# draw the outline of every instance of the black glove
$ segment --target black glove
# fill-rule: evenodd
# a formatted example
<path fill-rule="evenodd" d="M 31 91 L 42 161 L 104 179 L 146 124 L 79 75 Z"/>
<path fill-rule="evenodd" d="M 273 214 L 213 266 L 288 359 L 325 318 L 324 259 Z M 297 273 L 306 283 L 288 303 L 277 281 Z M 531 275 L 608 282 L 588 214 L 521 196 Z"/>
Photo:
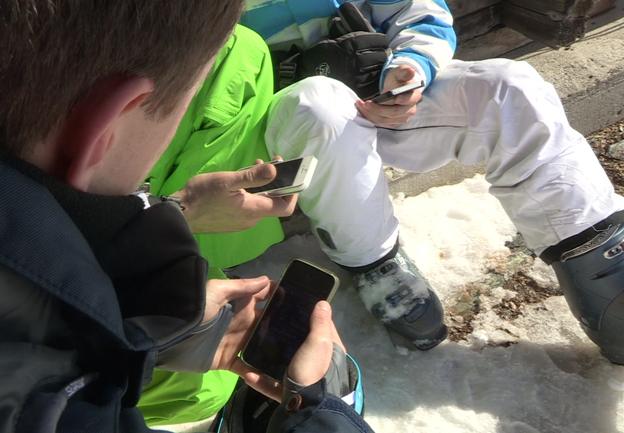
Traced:
<path fill-rule="evenodd" d="M 380 76 L 383 68 L 391 52 L 389 48 L 388 40 L 385 34 L 376 32 L 355 6 L 349 3 L 344 3 L 339 10 L 340 17 L 333 18 L 330 30 L 330 39 L 323 40 L 310 48 L 295 55 L 280 63 L 278 87 L 282 88 L 289 84 L 288 77 L 294 82 L 310 76 L 323 75 L 339 80 L 348 86 L 364 99 L 372 97 L 378 94 Z"/>

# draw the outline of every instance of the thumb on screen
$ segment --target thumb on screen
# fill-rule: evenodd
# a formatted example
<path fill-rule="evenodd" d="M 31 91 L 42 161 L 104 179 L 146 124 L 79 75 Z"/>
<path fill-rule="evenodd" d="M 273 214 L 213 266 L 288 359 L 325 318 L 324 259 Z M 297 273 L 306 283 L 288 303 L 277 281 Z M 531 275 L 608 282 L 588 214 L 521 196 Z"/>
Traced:
<path fill-rule="evenodd" d="M 233 178 L 230 184 L 230 188 L 233 190 L 255 187 L 259 187 L 267 184 L 275 178 L 277 172 L 273 164 L 259 164 L 244 170 L 233 172 Z"/>
<path fill-rule="evenodd" d="M 397 79 L 402 82 L 406 83 L 413 79 L 416 75 L 416 71 L 411 67 L 406 65 L 402 65 L 397 68 L 398 69 L 397 74 Z"/>
<path fill-rule="evenodd" d="M 294 356 L 288 369 L 288 376 L 294 381 L 304 386 L 312 385 L 320 380 L 326 373 L 329 368 L 332 356 L 334 328 L 332 320 L 332 314 L 330 304 L 325 301 L 321 301 L 316 304 L 310 319 L 310 331 L 306 339 Z"/>

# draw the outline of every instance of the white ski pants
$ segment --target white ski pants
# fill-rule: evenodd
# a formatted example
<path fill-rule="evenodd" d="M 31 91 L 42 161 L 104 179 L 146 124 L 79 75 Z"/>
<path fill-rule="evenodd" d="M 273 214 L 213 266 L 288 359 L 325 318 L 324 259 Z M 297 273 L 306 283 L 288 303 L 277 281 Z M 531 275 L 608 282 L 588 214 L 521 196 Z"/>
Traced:
<path fill-rule="evenodd" d="M 416 115 L 398 130 L 379 129 L 359 115 L 354 105 L 357 96 L 340 82 L 323 77 L 309 78 L 289 87 L 277 95 L 270 109 L 266 137 L 269 152 L 288 159 L 303 155 L 313 154 L 320 160 L 311 186 L 300 194 L 299 205 L 311 221 L 315 234 L 320 228 L 329 234 L 332 242 L 321 242 L 322 248 L 333 261 L 351 267 L 367 265 L 381 258 L 392 249 L 398 237 L 398 222 L 394 215 L 383 170 L 384 164 L 419 173 L 431 171 L 453 160 L 466 164 L 486 163 L 486 180 L 491 184 L 490 192 L 497 197 L 529 246 L 538 254 L 548 247 L 585 229 L 624 207 L 624 199 L 617 195 L 585 138 L 570 126 L 556 91 L 528 63 L 499 59 L 476 62 L 453 61 L 437 78 L 424 94 Z"/>

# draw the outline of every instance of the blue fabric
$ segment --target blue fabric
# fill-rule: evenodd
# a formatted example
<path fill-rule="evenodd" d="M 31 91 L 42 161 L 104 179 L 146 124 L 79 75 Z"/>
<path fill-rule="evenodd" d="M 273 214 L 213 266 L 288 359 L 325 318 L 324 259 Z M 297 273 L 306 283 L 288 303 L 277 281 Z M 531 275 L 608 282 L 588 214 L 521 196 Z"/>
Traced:
<path fill-rule="evenodd" d="M 258 33 L 265 39 L 267 39 L 283 30 L 289 26 L 295 24 L 301 25 L 313 19 L 318 18 L 328 17 L 336 14 L 339 3 L 333 0 L 312 0 L 296 1 L 273 0 L 263 3 L 261 7 L 248 9 L 242 17 L 240 22 Z"/>
<path fill-rule="evenodd" d="M 241 20 L 242 24 L 256 31 L 266 40 L 278 35 L 288 29 L 288 35 L 296 36 L 298 31 L 302 40 L 307 40 L 309 36 L 323 37 L 327 34 L 305 33 L 308 29 L 301 30 L 302 25 L 316 18 L 329 17 L 336 15 L 337 8 L 345 1 L 342 0 L 272 0 L 264 2 L 255 2 L 248 1 L 247 9 Z M 456 48 L 456 35 L 451 25 L 438 19 L 432 15 L 428 15 L 417 22 L 404 26 L 403 30 L 413 30 L 418 33 L 446 41 L 454 52 Z M 417 62 L 422 68 L 426 76 L 426 85 L 430 84 L 436 75 L 436 67 L 432 59 L 423 54 L 417 52 L 417 46 L 414 48 L 408 47 L 394 52 L 394 57 L 407 57 Z M 403 3 L 406 7 L 412 3 L 405 0 L 368 0 L 367 3 L 372 6 L 386 7 L 394 5 L 399 9 Z M 395 24 L 393 18 L 380 23 L 371 23 L 380 31 L 385 32 Z M 444 0 L 433 0 L 435 4 L 450 13 L 449 9 Z M 382 85 L 387 69 L 382 74 L 380 85 Z M 291 43 L 297 43 L 294 39 Z"/>
<path fill-rule="evenodd" d="M 430 17 L 418 23 L 407 27 L 420 33 L 440 39 L 446 40 L 454 52 L 457 44 L 456 35 L 453 29 L 434 17 Z M 436 77 L 436 70 L 428 58 L 412 49 L 407 48 L 394 53 L 395 57 L 408 57 L 418 62 L 423 69 L 427 77 L 427 83 L 430 83 Z M 443 1 L 442 4 L 447 9 Z"/>

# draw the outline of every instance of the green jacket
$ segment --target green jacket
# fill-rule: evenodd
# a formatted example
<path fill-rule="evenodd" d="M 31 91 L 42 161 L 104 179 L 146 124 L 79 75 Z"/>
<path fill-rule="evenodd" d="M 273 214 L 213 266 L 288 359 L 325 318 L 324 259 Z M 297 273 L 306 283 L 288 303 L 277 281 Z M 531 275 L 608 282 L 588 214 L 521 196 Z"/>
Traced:
<path fill-rule="evenodd" d="M 237 26 L 233 35 L 217 57 L 214 67 L 190 105 L 169 147 L 153 169 L 150 176 L 151 190 L 156 194 L 169 195 L 183 188 L 189 178 L 197 174 L 219 171 L 233 171 L 253 164 L 257 158 L 269 160 L 264 139 L 267 111 L 273 95 L 273 76 L 270 55 L 265 43 L 257 34 L 241 26 Z M 265 251 L 267 247 L 282 240 L 283 235 L 278 218 L 266 218 L 252 229 L 233 233 L 196 235 L 202 252 L 212 267 L 225 268 L 256 258 Z"/>
<path fill-rule="evenodd" d="M 196 174 L 220 171 L 233 171 L 253 164 L 257 158 L 269 160 L 264 139 L 267 111 L 273 95 L 273 75 L 269 51 L 262 39 L 252 31 L 238 25 L 232 36 L 218 55 L 212 70 L 186 112 L 170 145 L 150 174 L 151 191 L 155 194 L 169 195 L 182 189 L 190 178 Z M 139 406 L 150 425 L 192 422 L 210 417 L 222 407 L 230 396 L 237 378 L 230 372 L 209 372 L 204 374 L 178 373 L 157 370 L 150 385 L 144 390 Z M 220 270 L 251 260 L 262 254 L 267 248 L 284 238 L 278 218 L 266 218 L 250 229 L 241 232 L 218 234 L 196 234 L 202 255 L 209 261 L 211 278 L 226 278 Z"/>

